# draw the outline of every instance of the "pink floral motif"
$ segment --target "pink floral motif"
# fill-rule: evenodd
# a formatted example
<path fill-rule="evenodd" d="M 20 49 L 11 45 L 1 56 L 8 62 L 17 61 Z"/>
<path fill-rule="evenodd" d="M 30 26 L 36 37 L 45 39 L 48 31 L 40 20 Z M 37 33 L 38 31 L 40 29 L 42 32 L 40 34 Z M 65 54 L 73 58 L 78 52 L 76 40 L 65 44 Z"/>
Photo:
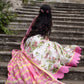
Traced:
<path fill-rule="evenodd" d="M 52 57 L 52 60 L 55 60 L 55 57 Z"/>
<path fill-rule="evenodd" d="M 57 68 L 57 65 L 56 64 L 52 65 L 56 68 Z"/>
<path fill-rule="evenodd" d="M 33 47 L 37 46 L 37 42 L 35 42 L 33 46 L 35 46 Z"/>
<path fill-rule="evenodd" d="M 48 57 L 49 53 L 47 53 L 45 57 L 46 59 Z"/>
<path fill-rule="evenodd" d="M 41 42 L 45 43 L 47 41 L 44 40 Z"/>
<path fill-rule="evenodd" d="M 57 61 L 60 62 L 60 60 Z"/>
<path fill-rule="evenodd" d="M 48 49 L 50 49 L 50 46 L 48 46 Z"/>
<path fill-rule="evenodd" d="M 34 59 L 35 57 L 33 54 L 29 55 L 32 56 L 30 57 Z"/>
<path fill-rule="evenodd" d="M 51 59 L 51 57 L 48 58 Z"/>
<path fill-rule="evenodd" d="M 27 52 L 30 52 L 31 50 L 31 48 L 29 48 L 28 47 Z"/>
<path fill-rule="evenodd" d="M 36 60 L 38 64 L 41 64 L 41 61 L 37 59 L 38 60 Z"/>

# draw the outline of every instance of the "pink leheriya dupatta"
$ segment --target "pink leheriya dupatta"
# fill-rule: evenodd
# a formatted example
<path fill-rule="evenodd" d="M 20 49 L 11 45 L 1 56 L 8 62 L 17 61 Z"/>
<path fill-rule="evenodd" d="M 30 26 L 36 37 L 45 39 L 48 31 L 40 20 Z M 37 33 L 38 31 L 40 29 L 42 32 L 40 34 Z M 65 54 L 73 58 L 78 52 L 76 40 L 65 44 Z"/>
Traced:
<path fill-rule="evenodd" d="M 68 73 L 69 72 L 69 68 L 72 66 L 76 66 L 78 62 L 79 59 L 80 61 L 80 54 L 77 53 L 81 53 L 81 48 L 78 47 L 74 50 L 76 51 L 73 57 L 72 58 L 71 62 L 65 66 L 60 67 L 55 74 L 53 74 L 45 70 L 41 67 L 39 67 L 38 63 L 31 58 L 30 55 L 25 52 L 24 45 L 24 41 L 30 32 L 31 30 L 31 28 L 34 23 L 36 19 L 36 17 L 32 22 L 32 23 L 29 27 L 29 28 L 26 33 L 26 34 L 21 43 L 21 50 L 18 50 L 16 49 L 12 51 L 12 58 L 8 64 L 8 76 L 7 80 L 5 84 L 65 84 L 57 80 L 59 77 L 60 79 L 64 77 L 64 73 Z"/>

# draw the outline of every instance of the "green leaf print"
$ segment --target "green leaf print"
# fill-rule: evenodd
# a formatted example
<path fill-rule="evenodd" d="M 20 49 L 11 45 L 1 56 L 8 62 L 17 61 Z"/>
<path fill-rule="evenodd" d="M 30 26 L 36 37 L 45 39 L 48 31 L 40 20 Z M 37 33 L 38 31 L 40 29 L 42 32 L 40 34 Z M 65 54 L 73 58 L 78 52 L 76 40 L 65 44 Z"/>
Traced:
<path fill-rule="evenodd" d="M 53 72 L 55 72 L 59 69 L 54 67 L 53 67 L 52 73 Z"/>
<path fill-rule="evenodd" d="M 44 67 L 46 65 L 41 65 L 41 67 Z"/>
<path fill-rule="evenodd" d="M 50 45 L 49 42 L 47 47 L 51 46 Z"/>
<path fill-rule="evenodd" d="M 43 55 L 41 55 L 41 59 L 43 59 Z"/>
<path fill-rule="evenodd" d="M 38 51 L 37 53 L 36 51 L 36 55 L 39 55 Z"/>
<path fill-rule="evenodd" d="M 49 64 L 48 69 L 49 71 L 50 69 L 52 65 L 53 64 Z"/>
<path fill-rule="evenodd" d="M 57 47 L 55 43 L 54 44 L 54 49 L 57 49 Z"/>

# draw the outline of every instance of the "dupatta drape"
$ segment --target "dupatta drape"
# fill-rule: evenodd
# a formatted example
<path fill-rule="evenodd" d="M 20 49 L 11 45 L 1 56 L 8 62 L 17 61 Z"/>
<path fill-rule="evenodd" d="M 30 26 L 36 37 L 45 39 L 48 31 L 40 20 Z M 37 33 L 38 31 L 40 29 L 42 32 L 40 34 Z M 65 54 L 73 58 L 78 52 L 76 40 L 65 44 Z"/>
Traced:
<path fill-rule="evenodd" d="M 31 28 L 34 23 L 36 19 L 35 17 L 34 19 L 29 27 L 29 28 L 26 33 L 26 34 L 21 43 L 21 50 L 18 50 L 16 49 L 12 51 L 12 58 L 8 64 L 8 77 L 6 83 L 7 84 L 65 84 L 57 80 L 59 77 L 60 79 L 64 77 L 64 73 L 68 73 L 69 72 L 69 68 L 72 66 L 77 66 L 78 60 L 80 60 L 80 58 L 78 58 L 82 55 L 80 55 L 81 51 L 81 49 L 80 47 L 78 47 L 73 51 L 75 52 L 73 57 L 72 55 L 72 60 L 70 61 L 71 62 L 66 65 L 68 66 L 63 66 L 58 69 L 54 74 L 49 72 L 45 70 L 41 67 L 39 67 L 38 63 L 31 58 L 30 55 L 25 52 L 24 45 L 24 41 L 27 37 L 31 30 Z"/>

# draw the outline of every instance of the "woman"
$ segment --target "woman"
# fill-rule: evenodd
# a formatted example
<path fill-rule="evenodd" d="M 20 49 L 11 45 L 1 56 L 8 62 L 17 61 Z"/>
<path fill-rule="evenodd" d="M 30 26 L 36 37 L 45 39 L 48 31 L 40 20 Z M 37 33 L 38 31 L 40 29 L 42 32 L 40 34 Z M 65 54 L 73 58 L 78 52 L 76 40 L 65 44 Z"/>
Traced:
<path fill-rule="evenodd" d="M 32 23 L 29 28 L 25 36 L 22 41 L 21 46 L 21 50 L 13 50 L 12 53 L 12 58 L 9 63 L 8 66 L 8 72 L 9 70 L 8 76 L 8 80 L 7 78 L 6 84 L 39 84 L 65 84 L 61 82 L 56 79 L 62 79 L 64 77 L 64 73 L 68 73 L 69 72 L 69 68 L 73 66 L 77 66 L 78 60 L 80 60 L 81 47 L 74 45 L 66 46 L 64 49 L 59 43 L 55 42 L 49 41 L 49 36 L 51 32 L 52 20 L 51 9 L 49 5 L 43 4 L 40 9 L 39 14 L 32 22 Z"/>

